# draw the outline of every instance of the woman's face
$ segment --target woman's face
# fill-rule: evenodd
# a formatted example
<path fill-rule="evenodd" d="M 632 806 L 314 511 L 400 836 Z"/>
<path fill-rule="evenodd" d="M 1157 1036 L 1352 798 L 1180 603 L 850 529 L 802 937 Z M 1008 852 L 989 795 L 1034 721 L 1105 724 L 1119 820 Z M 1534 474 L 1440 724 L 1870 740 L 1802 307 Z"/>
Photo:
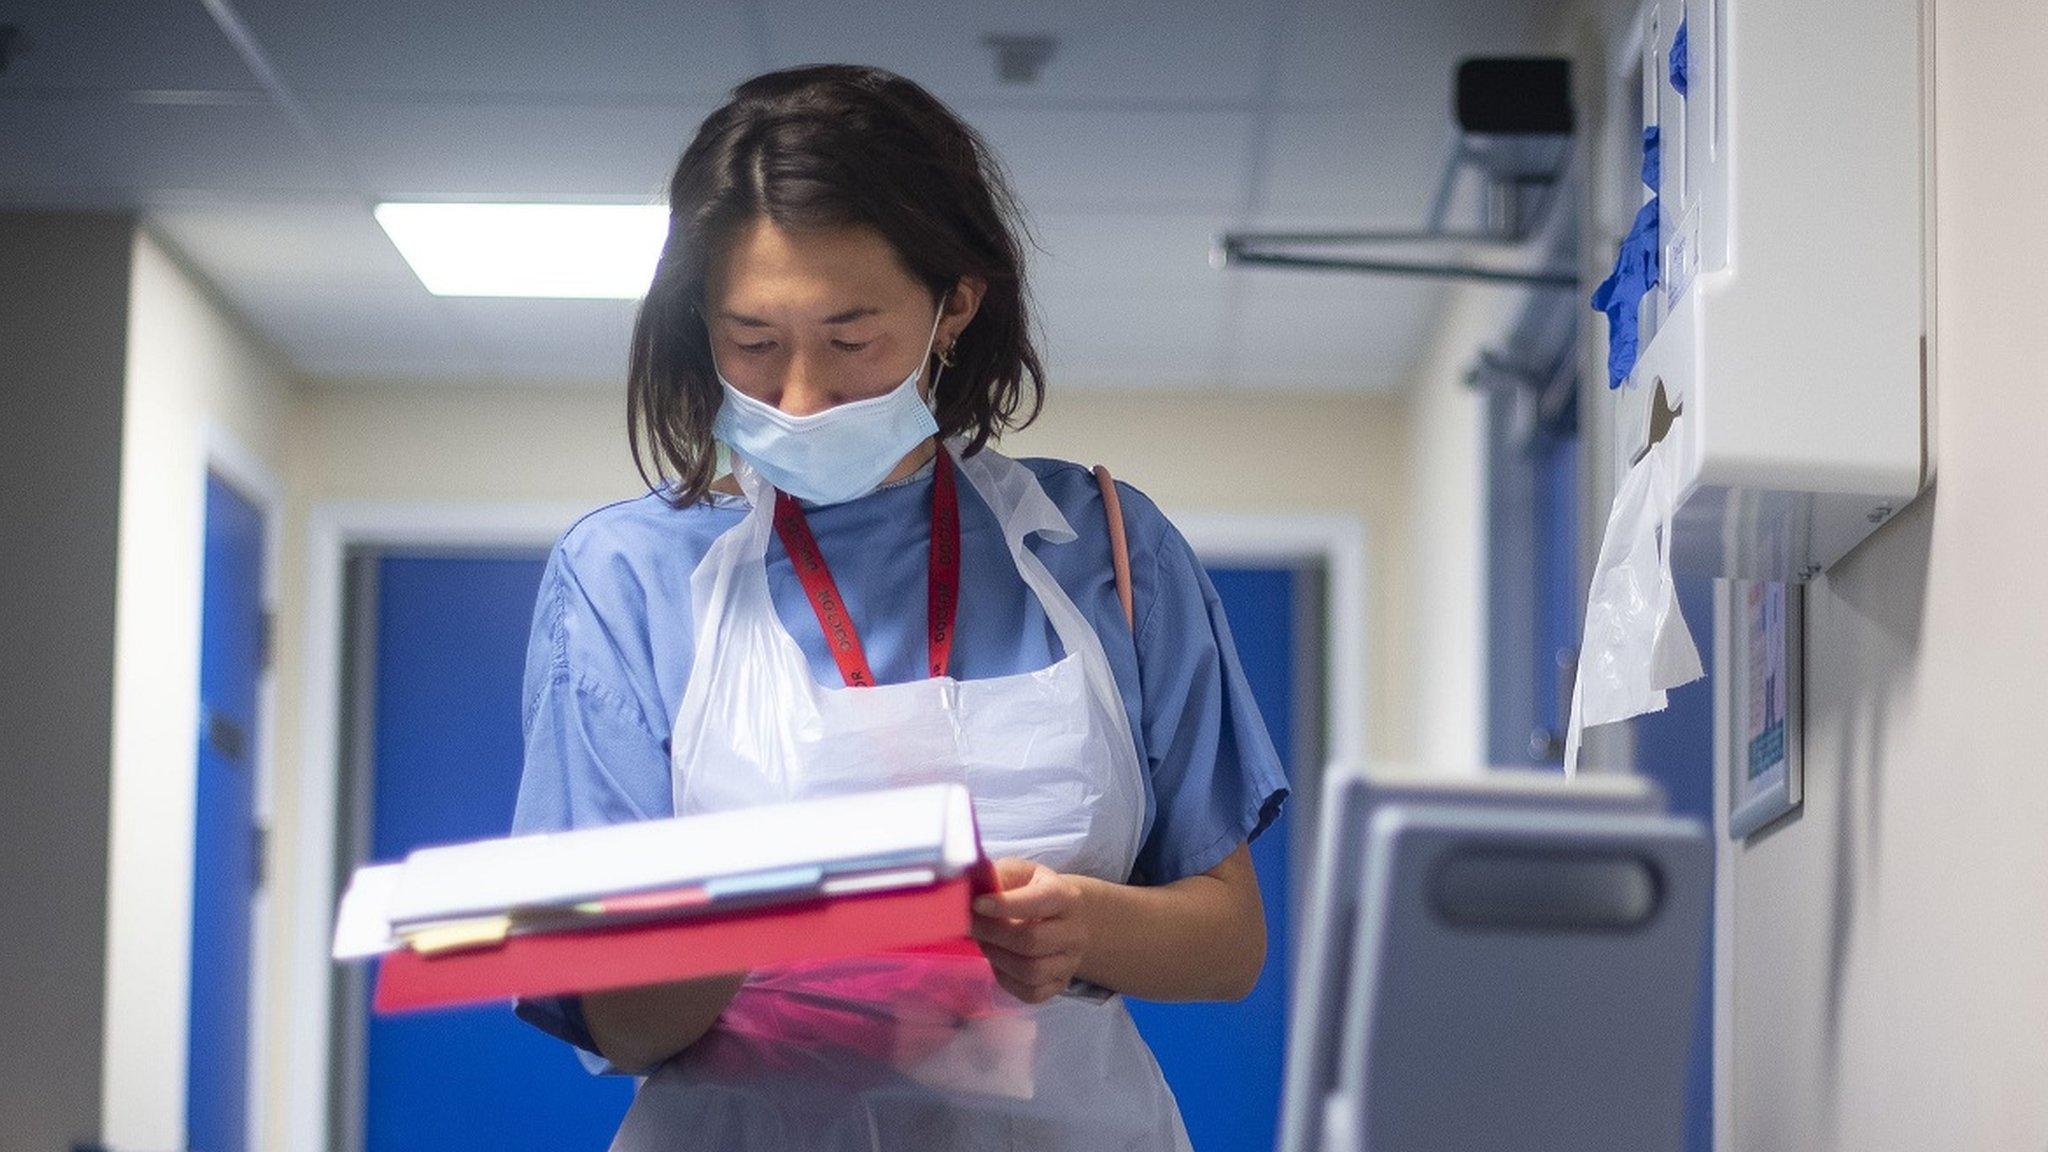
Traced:
<path fill-rule="evenodd" d="M 924 286 L 906 271 L 881 233 L 865 226 L 792 232 L 759 215 L 734 237 L 706 271 L 707 327 L 717 369 L 736 389 L 796 417 L 887 393 L 920 367 L 929 339 L 934 350 L 946 349 L 971 319 L 980 297 L 979 285 L 965 277 L 947 299 L 943 318 Z M 931 383 L 927 372 L 917 386 L 924 393 Z"/>

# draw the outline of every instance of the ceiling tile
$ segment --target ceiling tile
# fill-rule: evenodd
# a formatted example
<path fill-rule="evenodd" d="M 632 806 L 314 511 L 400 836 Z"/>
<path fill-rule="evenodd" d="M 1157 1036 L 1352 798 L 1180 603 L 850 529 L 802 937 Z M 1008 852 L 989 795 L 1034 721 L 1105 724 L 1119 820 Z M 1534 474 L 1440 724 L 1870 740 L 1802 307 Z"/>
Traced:
<path fill-rule="evenodd" d="M 306 202 L 156 206 L 146 214 L 157 230 L 214 282 L 266 289 L 314 282 L 331 288 L 350 286 L 419 289 L 416 278 L 361 200 Z"/>
<path fill-rule="evenodd" d="M 1320 390 L 1391 390 L 1405 386 L 1448 289 L 1439 282 L 1272 269 L 1245 269 L 1233 322 L 1230 377 L 1237 388 L 1310 388 Z"/>
<path fill-rule="evenodd" d="M 137 191 L 209 189 L 244 197 L 269 193 L 343 190 L 341 176 L 294 131 L 281 113 L 265 105 L 211 106 L 124 104 L 86 98 L 21 98 L 0 102 L 0 189 L 95 186 Z"/>
<path fill-rule="evenodd" d="M 1223 228 L 1223 212 L 1184 214 L 1142 213 L 1066 213 L 1033 214 L 1029 223 L 1038 247 L 1027 254 L 1027 266 L 1034 283 L 1097 284 L 1107 287 L 1178 286 L 1201 287 L 1219 275 L 1208 259 L 1214 235 Z"/>
<path fill-rule="evenodd" d="M 1017 193 L 1028 213 L 1124 211 L 1164 212 L 1229 211 L 1241 201 L 1253 118 L 1241 113 L 1101 112 L 987 110 L 967 117 L 987 138 L 1014 180 Z"/>
<path fill-rule="evenodd" d="M 19 0 L 4 8 L 4 22 L 22 25 L 31 42 L 0 78 L 0 96 L 39 90 L 192 90 L 255 89 L 255 80 L 200 2 L 165 3 L 161 0 Z"/>
<path fill-rule="evenodd" d="M 1042 349 L 1052 380 L 1090 386 L 1142 380 L 1156 386 L 1201 388 L 1217 384 L 1225 323 L 1225 294 L 1217 287 L 1194 289 L 1105 294 L 1054 291 L 1041 293 L 1038 302 L 1044 341 Z"/>
<path fill-rule="evenodd" d="M 231 284 L 223 288 L 231 303 L 306 376 L 342 378 L 388 378 L 393 375 L 440 379 L 484 379 L 496 374 L 500 365 L 468 340 L 425 289 L 308 283 L 292 286 L 271 286 L 258 291 Z"/>
<path fill-rule="evenodd" d="M 1248 103 L 1255 95 L 1259 80 L 1260 46 L 1270 5 L 1242 0 L 1204 5 L 1198 14 L 1177 0 L 1135 0 L 1112 4 L 1080 4 L 1048 0 L 851 7 L 833 0 L 763 0 L 776 65 L 831 61 L 857 61 L 887 68 L 918 81 L 942 100 L 960 107 L 988 101 L 1189 103 L 1207 106 Z M 1059 41 L 1036 86 L 1009 85 L 997 78 L 993 54 L 981 41 L 986 34 L 1052 34 Z"/>
<path fill-rule="evenodd" d="M 450 298 L 439 301 L 448 313 L 458 318 L 467 334 L 487 348 L 503 374 L 516 379 L 571 376 L 593 381 L 612 381 L 623 390 L 638 300 L 547 300 L 504 298 Z"/>
<path fill-rule="evenodd" d="M 1454 68 L 1460 59 L 1476 55 L 1525 53 L 1542 49 L 1542 17 L 1550 6 L 1533 0 L 1301 0 L 1287 43 L 1278 94 L 1283 102 L 1294 105 L 1339 102 L 1387 113 L 1433 114 L 1448 122 L 1451 112 Z"/>
<path fill-rule="evenodd" d="M 1360 111 L 1285 112 L 1276 117 L 1263 189 L 1264 225 L 1277 216 L 1310 217 L 1318 227 L 1420 227 L 1426 218 L 1454 134 L 1447 119 L 1418 116 L 1382 116 Z"/>
<path fill-rule="evenodd" d="M 303 0 L 234 0 L 288 86 L 306 98 L 352 93 L 606 97 L 624 95 L 643 100 L 702 101 L 716 96 L 757 70 L 758 56 L 739 0 L 638 0 L 601 4 L 525 0 L 353 0 L 348 4 L 308 3 Z"/>
<path fill-rule="evenodd" d="M 381 198 L 421 195 L 433 198 L 630 198 L 637 201 L 663 202 L 669 175 L 708 109 L 645 105 L 600 107 L 569 105 L 453 104 L 366 101 L 314 104 L 314 114 L 326 127 L 338 151 L 360 175 L 368 194 Z"/>

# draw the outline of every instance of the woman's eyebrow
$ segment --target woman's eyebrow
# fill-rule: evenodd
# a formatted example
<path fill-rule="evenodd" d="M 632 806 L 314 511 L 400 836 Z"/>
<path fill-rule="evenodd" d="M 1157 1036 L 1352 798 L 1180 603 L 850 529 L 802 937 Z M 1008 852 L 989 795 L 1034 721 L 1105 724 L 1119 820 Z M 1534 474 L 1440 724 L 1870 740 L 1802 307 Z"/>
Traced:
<path fill-rule="evenodd" d="M 871 306 L 859 306 L 824 318 L 823 323 L 829 325 L 833 325 L 846 323 L 880 313 L 881 309 Z"/>
<path fill-rule="evenodd" d="M 822 322 L 827 325 L 834 325 L 846 323 L 880 313 L 881 309 L 871 306 L 859 306 L 824 318 Z M 719 316 L 744 326 L 753 327 L 772 327 L 771 322 L 762 318 L 745 315 L 722 309 Z"/>

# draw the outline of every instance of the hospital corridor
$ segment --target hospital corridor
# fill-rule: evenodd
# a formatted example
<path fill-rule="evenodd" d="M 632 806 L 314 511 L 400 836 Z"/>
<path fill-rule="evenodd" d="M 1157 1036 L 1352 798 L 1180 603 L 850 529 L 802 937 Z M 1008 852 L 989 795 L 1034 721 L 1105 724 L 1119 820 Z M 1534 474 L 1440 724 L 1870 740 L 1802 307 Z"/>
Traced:
<path fill-rule="evenodd" d="M 92 1152 L 2048 1152 L 2048 601 L 2034 591 L 2048 557 L 2048 9 L 2034 0 L 1142 0 L 1127 3 L 736 0 L 11 0 L 0 4 L 0 978 L 0 1151 Z"/>

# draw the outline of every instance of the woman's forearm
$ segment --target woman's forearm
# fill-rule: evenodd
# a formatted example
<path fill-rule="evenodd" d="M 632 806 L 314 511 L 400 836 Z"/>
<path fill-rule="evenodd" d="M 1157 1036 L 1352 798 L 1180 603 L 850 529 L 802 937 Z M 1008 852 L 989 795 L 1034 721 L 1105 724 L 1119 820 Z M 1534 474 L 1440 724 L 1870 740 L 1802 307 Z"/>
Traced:
<path fill-rule="evenodd" d="M 1123 885 L 1087 877 L 1074 877 L 1082 890 L 1082 916 L 1088 936 L 1077 975 L 1082 979 L 1142 999 L 1165 1001 L 1238 1000 L 1250 992 L 1264 964 L 1266 936 L 1261 899 L 1247 847 L 1241 845 L 1228 859 L 1209 872 L 1157 887 Z"/>
<path fill-rule="evenodd" d="M 744 972 L 698 979 L 585 994 L 581 997 L 585 1023 L 603 1055 L 621 1070 L 640 1074 L 690 1046 L 708 1031 L 742 986 Z"/>

